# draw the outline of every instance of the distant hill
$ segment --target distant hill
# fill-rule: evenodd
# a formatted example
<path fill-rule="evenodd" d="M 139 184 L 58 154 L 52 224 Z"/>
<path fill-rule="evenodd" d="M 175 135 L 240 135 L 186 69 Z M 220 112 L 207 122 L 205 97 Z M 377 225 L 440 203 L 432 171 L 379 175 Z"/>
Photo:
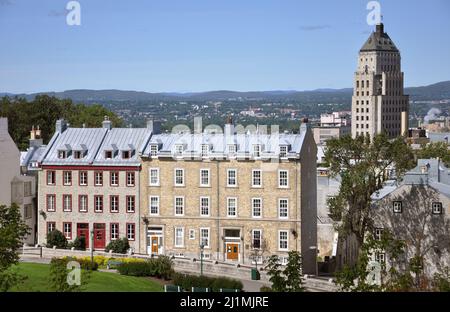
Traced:
<path fill-rule="evenodd" d="M 93 90 L 85 89 L 69 90 L 61 92 L 46 92 L 30 94 L 22 94 L 0 93 L 0 96 L 15 96 L 24 97 L 29 100 L 33 99 L 36 95 L 45 94 L 59 98 L 71 98 L 74 102 L 93 103 L 118 102 L 133 102 L 176 101 L 190 101 L 194 100 L 203 101 L 219 101 L 230 100 L 241 101 L 245 100 L 300 101 L 322 103 L 341 103 L 351 101 L 352 91 L 351 87 L 342 89 L 320 89 L 308 91 L 302 91 L 286 90 L 237 92 L 237 91 L 222 90 L 196 93 L 153 93 L 136 91 L 110 90 Z M 410 95 L 412 100 L 435 100 L 450 99 L 450 81 L 446 81 L 426 86 L 405 88 L 405 93 Z"/>

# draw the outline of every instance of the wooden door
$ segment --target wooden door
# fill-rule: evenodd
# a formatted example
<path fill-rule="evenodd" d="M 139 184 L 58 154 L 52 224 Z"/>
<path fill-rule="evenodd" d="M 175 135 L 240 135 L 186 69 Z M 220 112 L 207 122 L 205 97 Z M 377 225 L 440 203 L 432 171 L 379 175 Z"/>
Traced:
<path fill-rule="evenodd" d="M 77 226 L 77 237 L 82 238 L 80 237 L 84 237 L 85 239 L 85 247 L 88 248 L 89 248 L 90 239 L 89 234 L 89 224 L 85 223 L 78 223 Z"/>
<path fill-rule="evenodd" d="M 228 243 L 226 244 L 227 248 L 227 260 L 238 260 L 239 258 L 239 244 L 235 243 Z"/>
<path fill-rule="evenodd" d="M 151 253 L 154 254 L 158 254 L 159 246 L 158 241 L 158 237 L 156 236 L 152 236 L 151 239 Z"/>
<path fill-rule="evenodd" d="M 94 248 L 99 249 L 104 249 L 105 247 L 106 240 L 105 235 L 105 224 L 94 224 Z"/>

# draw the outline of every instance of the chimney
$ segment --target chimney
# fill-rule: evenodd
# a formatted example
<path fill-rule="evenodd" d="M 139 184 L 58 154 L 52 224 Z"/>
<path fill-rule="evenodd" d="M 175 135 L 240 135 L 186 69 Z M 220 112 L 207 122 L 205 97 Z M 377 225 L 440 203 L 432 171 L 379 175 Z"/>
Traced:
<path fill-rule="evenodd" d="M 153 133 L 151 134 L 160 134 L 161 132 L 161 123 L 160 121 L 152 120 L 148 120 L 147 123 L 147 129 Z"/>
<path fill-rule="evenodd" d="M 39 147 L 43 145 L 43 140 L 41 137 L 41 131 L 38 126 L 36 130 L 34 126 L 32 126 L 32 130 L 30 132 L 30 136 L 29 145 L 31 148 L 34 147 Z"/>
<path fill-rule="evenodd" d="M 60 119 L 56 121 L 56 128 L 55 126 L 56 132 L 61 133 L 63 133 L 67 128 L 67 124 L 65 120 L 64 119 Z"/>
<path fill-rule="evenodd" d="M 228 116 L 226 119 L 224 128 L 225 126 L 224 133 L 225 131 L 225 136 L 231 136 L 235 134 L 235 130 L 232 118 L 231 116 Z"/>
<path fill-rule="evenodd" d="M 110 121 L 108 116 L 104 116 L 104 121 L 102 123 L 102 127 L 105 129 L 111 130 L 112 128 L 112 122 Z"/>
<path fill-rule="evenodd" d="M 376 26 L 376 33 L 379 35 L 383 35 L 384 33 L 384 24 L 382 23 L 378 24 Z"/>

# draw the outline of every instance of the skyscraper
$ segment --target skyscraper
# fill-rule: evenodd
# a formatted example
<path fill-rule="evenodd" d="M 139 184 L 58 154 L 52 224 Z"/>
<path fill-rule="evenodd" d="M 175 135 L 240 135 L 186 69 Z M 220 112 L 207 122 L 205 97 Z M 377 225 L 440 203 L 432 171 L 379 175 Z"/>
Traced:
<path fill-rule="evenodd" d="M 401 70 L 401 57 L 399 51 L 384 29 L 384 25 L 380 24 L 376 26 L 376 31 L 372 33 L 359 52 L 358 67 L 355 73 L 354 84 L 354 91 L 352 99 L 352 137 L 369 134 L 372 137 L 377 134 L 384 132 L 390 137 L 393 138 L 404 134 L 408 129 L 409 96 L 404 94 L 404 74 Z"/>

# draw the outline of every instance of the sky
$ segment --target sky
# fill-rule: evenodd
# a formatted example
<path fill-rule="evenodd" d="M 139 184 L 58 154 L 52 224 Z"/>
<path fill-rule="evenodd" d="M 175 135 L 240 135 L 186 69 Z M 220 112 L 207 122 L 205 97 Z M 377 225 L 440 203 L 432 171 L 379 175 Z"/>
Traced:
<path fill-rule="evenodd" d="M 196 92 L 214 90 L 256 91 L 273 90 L 311 90 L 321 88 L 351 88 L 359 50 L 373 29 L 367 22 L 367 0 L 98 0 L 80 0 L 81 26 L 69 26 L 66 21 L 68 0 L 0 0 L 0 92 L 25 93 L 79 89 L 115 89 L 154 92 Z M 450 0 L 380 0 L 385 29 L 401 51 L 406 86 L 422 86 L 450 79 Z"/>

